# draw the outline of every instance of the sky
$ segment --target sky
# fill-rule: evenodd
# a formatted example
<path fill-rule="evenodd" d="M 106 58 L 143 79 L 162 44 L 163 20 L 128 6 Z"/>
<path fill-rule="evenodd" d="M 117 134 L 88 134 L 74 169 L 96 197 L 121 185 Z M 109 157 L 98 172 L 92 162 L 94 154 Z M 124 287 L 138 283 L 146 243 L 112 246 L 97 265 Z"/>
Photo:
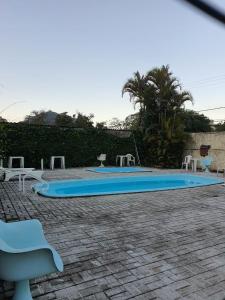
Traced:
<path fill-rule="evenodd" d="M 67 112 L 71 115 L 78 111 L 86 114 L 94 113 L 96 122 L 105 121 L 115 118 L 123 119 L 130 114 L 134 113 L 134 107 L 129 101 L 128 95 L 122 98 L 121 91 L 124 84 L 137 70 L 143 74 L 155 67 L 169 64 L 174 74 L 180 81 L 184 89 L 188 90 L 193 94 L 194 104 L 186 106 L 197 111 L 213 107 L 225 106 L 225 27 L 180 0 L 37 0 L 0 0 L 0 111 L 5 110 L 0 115 L 10 121 L 18 122 L 33 110 L 52 110 L 58 112 Z M 225 109 L 204 113 L 209 117 L 215 119 L 225 119 Z M 225 0 L 210 0 L 225 11 Z"/>

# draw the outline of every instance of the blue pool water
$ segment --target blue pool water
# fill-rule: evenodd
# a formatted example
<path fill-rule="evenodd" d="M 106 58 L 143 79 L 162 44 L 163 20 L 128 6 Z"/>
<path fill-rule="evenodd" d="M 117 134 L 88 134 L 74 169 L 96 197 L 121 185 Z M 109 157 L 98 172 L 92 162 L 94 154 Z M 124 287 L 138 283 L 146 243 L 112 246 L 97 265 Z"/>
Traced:
<path fill-rule="evenodd" d="M 67 180 L 55 181 L 49 182 L 47 185 L 42 183 L 37 184 L 33 187 L 35 191 L 44 196 L 57 198 L 74 197 L 91 196 L 115 194 L 132 193 L 146 192 L 164 190 L 188 188 L 198 187 L 203 186 L 224 183 L 223 180 L 213 177 L 209 177 L 184 174 L 169 174 L 165 175 L 147 176 L 115 177 L 111 178 Z"/>
<path fill-rule="evenodd" d="M 86 170 L 91 171 L 99 173 L 125 173 L 142 172 L 153 172 L 149 169 L 138 167 L 99 167 L 95 168 L 90 168 Z"/>

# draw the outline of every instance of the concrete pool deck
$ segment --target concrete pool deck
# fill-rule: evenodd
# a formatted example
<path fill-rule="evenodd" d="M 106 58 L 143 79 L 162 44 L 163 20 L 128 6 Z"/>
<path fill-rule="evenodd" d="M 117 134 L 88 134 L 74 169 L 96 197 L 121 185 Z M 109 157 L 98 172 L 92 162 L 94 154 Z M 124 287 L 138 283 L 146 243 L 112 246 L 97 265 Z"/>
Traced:
<path fill-rule="evenodd" d="M 222 300 L 225 296 L 225 187 L 219 185 L 190 189 L 94 197 L 67 199 L 49 199 L 34 194 L 29 188 L 35 181 L 31 180 L 26 182 L 27 192 L 24 196 L 18 191 L 18 181 L 0 182 L 0 219 L 8 221 L 12 221 L 36 218 L 42 222 L 47 239 L 57 250 L 61 254 L 65 267 L 65 271 L 40 278 L 31 282 L 33 299 L 43 300 L 68 299 L 101 300 L 109 299 L 114 300 L 133 299 L 137 300 L 164 299 L 209 299 Z M 66 170 L 47 171 L 43 177 L 49 180 L 64 178 L 100 178 L 106 176 L 122 176 L 122 174 L 104 174 L 89 172 L 84 169 L 70 169 Z M 1 282 L 0 289 L 0 299 L 10 299 L 13 292 L 13 285 L 7 282 Z M 150 175 L 166 173 L 170 171 L 155 171 Z M 136 172 L 124 176 L 138 176 Z"/>

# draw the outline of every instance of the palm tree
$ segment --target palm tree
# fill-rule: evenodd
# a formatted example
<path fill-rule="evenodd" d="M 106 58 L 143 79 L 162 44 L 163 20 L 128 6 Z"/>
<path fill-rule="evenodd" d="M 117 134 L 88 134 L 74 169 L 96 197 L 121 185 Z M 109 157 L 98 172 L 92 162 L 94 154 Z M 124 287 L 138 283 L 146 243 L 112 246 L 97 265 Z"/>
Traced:
<path fill-rule="evenodd" d="M 144 116 L 145 112 L 146 95 L 148 86 L 148 80 L 145 75 L 141 75 L 138 71 L 134 73 L 134 77 L 129 79 L 128 80 L 123 87 L 122 91 L 122 95 L 123 97 L 126 92 L 127 94 L 128 92 L 130 101 L 136 106 L 138 103 L 140 107 L 139 110 L 139 127 L 143 127 Z"/>
<path fill-rule="evenodd" d="M 144 139 L 151 143 L 157 140 L 159 151 L 165 154 L 165 149 L 169 147 L 169 145 L 178 139 L 181 139 L 183 128 L 183 123 L 180 117 L 180 113 L 184 107 L 184 104 L 188 101 L 193 101 L 191 94 L 187 91 L 183 90 L 181 85 L 176 77 L 174 77 L 168 66 L 163 66 L 160 68 L 155 68 L 149 71 L 146 75 L 142 75 L 138 72 L 134 73 L 134 77 L 128 80 L 124 86 L 122 91 L 122 95 L 128 92 L 130 99 L 135 105 L 139 103 L 140 107 L 139 115 L 141 128 L 144 133 Z"/>
<path fill-rule="evenodd" d="M 148 101 L 153 102 L 153 113 L 158 114 L 159 123 L 160 127 L 163 127 L 163 123 L 172 118 L 170 128 L 174 129 L 176 114 L 183 108 L 186 101 L 193 101 L 191 94 L 187 91 L 183 91 L 181 85 L 177 79 L 177 78 L 173 76 L 169 69 L 169 65 L 159 68 L 155 68 L 147 73 L 146 77 L 148 78 L 148 85 L 152 86 L 154 90 L 154 101 L 151 99 L 145 99 Z"/>
<path fill-rule="evenodd" d="M 147 79 L 146 76 L 142 75 L 141 76 L 138 71 L 134 73 L 134 78 L 131 78 L 127 81 L 122 90 L 122 96 L 126 93 L 128 93 L 131 101 L 135 104 L 139 103 L 142 105 L 144 101 L 144 95 L 147 83 Z"/>
<path fill-rule="evenodd" d="M 162 127 L 164 122 L 168 119 L 173 118 L 173 129 L 176 115 L 184 106 L 185 102 L 189 101 L 193 101 L 191 94 L 187 91 L 183 91 L 181 85 L 176 77 L 172 76 L 172 72 L 170 72 L 168 65 L 160 68 L 155 68 L 150 71 L 145 75 L 141 75 L 138 71 L 134 73 L 134 77 L 128 80 L 124 86 L 122 91 L 122 95 L 128 92 L 131 101 L 135 104 L 140 104 L 140 109 L 142 117 L 147 115 L 147 118 L 150 119 L 148 123 L 152 125 L 156 123 Z M 145 122 L 141 122 L 146 124 L 146 119 Z"/>

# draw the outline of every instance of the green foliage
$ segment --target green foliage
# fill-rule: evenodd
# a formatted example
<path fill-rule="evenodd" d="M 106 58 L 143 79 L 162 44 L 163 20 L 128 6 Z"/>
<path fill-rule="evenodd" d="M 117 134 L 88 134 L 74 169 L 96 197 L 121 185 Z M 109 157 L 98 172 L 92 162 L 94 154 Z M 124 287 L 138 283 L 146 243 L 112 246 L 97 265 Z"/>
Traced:
<path fill-rule="evenodd" d="M 124 122 L 124 126 L 126 129 L 135 131 L 139 130 L 139 122 L 140 124 L 139 120 L 140 118 L 139 113 L 137 113 L 127 116 Z"/>
<path fill-rule="evenodd" d="M 101 130 L 102 129 L 107 129 L 107 125 L 106 122 L 97 122 L 95 128 L 96 126 L 96 128 Z"/>
<path fill-rule="evenodd" d="M 73 121 L 74 121 L 72 117 L 68 115 L 68 113 L 66 112 L 62 112 L 64 113 L 57 114 L 55 121 L 55 125 L 60 126 L 73 126 Z"/>
<path fill-rule="evenodd" d="M 116 130 L 121 130 L 125 129 L 124 126 L 125 128 L 124 124 L 124 121 L 121 120 L 117 118 L 112 118 L 108 123 L 108 128 Z"/>
<path fill-rule="evenodd" d="M 225 122 L 222 122 L 215 125 L 215 130 L 218 131 L 225 131 Z"/>
<path fill-rule="evenodd" d="M 202 114 L 200 114 L 192 110 L 185 110 L 181 111 L 180 115 L 184 122 L 184 128 L 185 132 L 208 132 L 212 131 L 210 124 L 211 122 L 209 118 Z"/>
<path fill-rule="evenodd" d="M 8 121 L 4 118 L 0 116 L 0 123 L 4 123 Z"/>
<path fill-rule="evenodd" d="M 50 110 L 48 111 L 41 110 L 39 111 L 33 110 L 30 114 L 25 117 L 24 122 L 25 123 L 39 125 L 51 125 L 55 124 L 56 116 L 57 118 L 57 113 Z"/>
<path fill-rule="evenodd" d="M 6 157 L 7 149 L 7 141 L 6 124 L 8 123 L 3 123 L 5 122 L 1 123 L 0 124 L 0 159 L 4 159 Z"/>
<path fill-rule="evenodd" d="M 118 130 L 130 130 L 134 131 L 139 130 L 139 125 L 138 127 L 139 121 L 139 114 L 137 113 L 138 114 L 133 114 L 126 117 L 124 121 L 117 118 L 113 118 L 109 121 L 108 122 L 108 128 Z"/>
<path fill-rule="evenodd" d="M 69 116 L 67 112 L 59 113 L 49 110 L 50 111 L 39 110 L 41 111 L 37 111 L 33 110 L 30 114 L 26 116 L 23 122 L 28 124 L 43 125 L 47 125 L 68 126 L 72 126 L 78 128 L 90 128 L 94 127 L 93 124 L 93 120 L 94 116 L 93 114 L 85 115 L 79 112 L 78 113 L 73 115 L 74 116 Z"/>
<path fill-rule="evenodd" d="M 83 114 L 78 112 L 76 116 L 74 114 L 74 121 L 73 123 L 75 127 L 80 128 L 93 128 L 93 122 L 94 114 L 91 114 L 87 116 Z"/>
<path fill-rule="evenodd" d="M 100 153 L 107 153 L 107 164 L 111 165 L 115 164 L 115 158 L 117 154 L 123 154 L 130 153 L 135 154 L 134 144 L 132 136 L 128 137 L 120 137 L 112 131 L 93 128 L 85 129 L 78 129 L 69 127 L 47 126 L 30 125 L 22 123 L 15 124 L 7 123 L 4 126 L 5 140 L 8 146 L 5 156 L 25 156 L 25 166 L 40 168 L 40 162 L 41 158 L 44 158 L 45 167 L 49 167 L 50 156 L 65 155 L 66 167 L 80 167 L 85 166 L 98 165 L 96 158 Z"/>
<path fill-rule="evenodd" d="M 187 136 L 184 132 L 184 122 L 180 115 L 186 101 L 192 101 L 192 97 L 189 92 L 182 90 L 181 84 L 179 82 L 169 69 L 169 66 L 163 66 L 160 68 L 154 68 L 145 75 L 142 75 L 138 72 L 135 73 L 133 78 L 129 79 L 123 88 L 122 94 L 127 93 L 129 94 L 130 99 L 134 104 L 139 106 L 139 112 L 136 117 L 136 125 L 142 133 L 147 150 L 147 154 L 146 159 L 149 164 L 155 164 L 166 167 L 170 166 L 179 166 L 181 157 Z"/>

